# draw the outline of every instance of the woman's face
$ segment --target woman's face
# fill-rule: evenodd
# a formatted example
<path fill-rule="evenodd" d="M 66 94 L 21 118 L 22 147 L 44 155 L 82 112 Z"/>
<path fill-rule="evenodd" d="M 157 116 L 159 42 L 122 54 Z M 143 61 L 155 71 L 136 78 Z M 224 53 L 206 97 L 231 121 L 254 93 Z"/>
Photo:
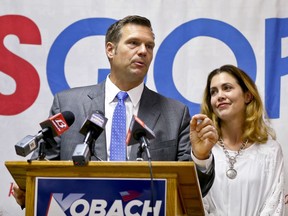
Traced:
<path fill-rule="evenodd" d="M 214 113 L 223 121 L 229 121 L 237 119 L 243 119 L 245 115 L 246 104 L 250 101 L 250 93 L 244 93 L 242 89 L 233 76 L 225 72 L 220 73 L 215 75 L 212 79 L 210 87 L 211 101 L 210 102 Z"/>

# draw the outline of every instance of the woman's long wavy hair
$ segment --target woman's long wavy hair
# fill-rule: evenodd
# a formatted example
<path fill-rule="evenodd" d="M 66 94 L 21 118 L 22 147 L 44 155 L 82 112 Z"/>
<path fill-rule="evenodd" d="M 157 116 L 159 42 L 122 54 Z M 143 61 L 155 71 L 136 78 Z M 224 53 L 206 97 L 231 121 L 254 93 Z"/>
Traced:
<path fill-rule="evenodd" d="M 270 126 L 269 119 L 268 119 L 259 93 L 257 87 L 251 78 L 242 70 L 232 65 L 224 65 L 219 68 L 214 70 L 208 75 L 206 87 L 204 93 L 203 99 L 201 107 L 201 112 L 209 117 L 214 123 L 216 127 L 220 137 L 222 136 L 221 131 L 221 119 L 218 118 L 213 111 L 211 104 L 211 100 L 210 87 L 212 78 L 216 75 L 225 72 L 229 74 L 234 77 L 244 93 L 248 91 L 252 94 L 252 98 L 250 102 L 246 106 L 246 116 L 245 121 L 243 127 L 243 131 L 242 140 L 248 140 L 253 143 L 266 143 L 270 135 L 271 139 L 277 139 L 274 130 Z"/>

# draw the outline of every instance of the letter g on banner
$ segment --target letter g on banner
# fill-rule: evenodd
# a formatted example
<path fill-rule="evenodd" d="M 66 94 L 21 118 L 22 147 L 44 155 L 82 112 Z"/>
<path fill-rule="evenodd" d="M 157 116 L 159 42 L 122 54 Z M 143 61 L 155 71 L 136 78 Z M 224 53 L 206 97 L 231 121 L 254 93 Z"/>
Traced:
<path fill-rule="evenodd" d="M 104 18 L 91 18 L 78 21 L 69 26 L 57 37 L 50 50 L 47 61 L 47 77 L 49 85 L 53 95 L 60 91 L 70 88 L 66 80 L 64 68 L 67 55 L 72 46 L 82 39 L 89 36 L 101 35 L 105 35 L 107 30 L 115 21 L 114 19 Z M 99 79 L 100 80 L 107 76 L 108 71 L 103 69 Z"/>
<path fill-rule="evenodd" d="M 252 47 L 244 36 L 237 29 L 226 23 L 217 20 L 207 19 L 197 19 L 185 23 L 178 27 L 165 38 L 159 49 L 155 58 L 154 71 L 154 78 L 156 87 L 158 92 L 165 95 L 176 99 L 188 105 L 191 115 L 198 113 L 200 109 L 200 105 L 198 103 L 190 102 L 179 93 L 173 81 L 173 62 L 177 52 L 187 41 L 199 36 L 205 36 L 215 38 L 223 42 L 231 49 L 235 56 L 238 66 L 249 74 L 253 80 L 255 80 L 256 74 L 256 59 Z"/>

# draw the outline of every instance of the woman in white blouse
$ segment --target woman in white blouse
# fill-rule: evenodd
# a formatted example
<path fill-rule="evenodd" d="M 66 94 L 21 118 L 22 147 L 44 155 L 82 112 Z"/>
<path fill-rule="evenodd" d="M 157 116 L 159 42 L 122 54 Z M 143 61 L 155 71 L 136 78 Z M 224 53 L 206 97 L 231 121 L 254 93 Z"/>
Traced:
<path fill-rule="evenodd" d="M 215 160 L 215 181 L 207 196 L 203 199 L 206 215 L 236 216 L 280 215 L 284 215 L 284 161 L 281 146 L 277 141 L 273 129 L 269 127 L 265 114 L 263 104 L 256 86 L 249 76 L 242 70 L 232 65 L 225 65 L 217 69 L 213 70 L 208 77 L 201 108 L 202 112 L 212 119 L 218 131 L 219 137 L 219 142 L 214 146 L 212 150 Z"/>

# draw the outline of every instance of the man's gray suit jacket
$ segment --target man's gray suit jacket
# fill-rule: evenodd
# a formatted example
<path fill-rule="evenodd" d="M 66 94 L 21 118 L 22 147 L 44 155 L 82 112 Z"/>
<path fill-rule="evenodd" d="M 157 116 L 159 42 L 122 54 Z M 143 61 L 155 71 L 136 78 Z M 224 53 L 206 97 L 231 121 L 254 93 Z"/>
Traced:
<path fill-rule="evenodd" d="M 156 138 L 151 140 L 149 148 L 152 161 L 187 161 L 191 160 L 191 146 L 189 136 L 190 115 L 188 107 L 177 101 L 163 96 L 149 89 L 145 86 L 141 97 L 138 116 L 150 129 L 154 131 Z M 79 130 L 89 114 L 97 110 L 105 113 L 105 81 L 99 84 L 85 87 L 72 88 L 59 93 L 55 95 L 52 106 L 50 111 L 50 115 L 65 111 L 71 111 L 75 116 L 75 121 L 65 133 L 61 135 L 61 138 L 56 138 L 58 146 L 47 151 L 47 160 L 72 160 L 72 155 L 77 144 L 83 143 L 84 139 L 84 135 L 80 134 Z M 105 129 L 95 141 L 94 157 L 103 160 L 107 160 L 106 136 Z M 203 173 L 198 170 L 198 175 L 203 195 L 205 195 L 213 183 L 214 177 L 214 160 L 213 163 L 213 169 L 207 173 Z M 139 144 L 131 145 L 131 151 L 128 160 L 135 161 L 137 156 L 137 152 Z M 143 155 L 144 160 L 147 160 L 146 154 Z"/>

